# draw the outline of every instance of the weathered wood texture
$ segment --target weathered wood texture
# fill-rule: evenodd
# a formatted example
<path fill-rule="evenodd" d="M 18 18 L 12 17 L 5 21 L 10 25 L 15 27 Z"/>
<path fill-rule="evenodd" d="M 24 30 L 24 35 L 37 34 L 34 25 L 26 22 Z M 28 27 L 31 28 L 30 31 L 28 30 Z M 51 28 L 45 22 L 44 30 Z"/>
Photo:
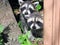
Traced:
<path fill-rule="evenodd" d="M 1 24 L 5 27 L 7 27 L 9 24 L 10 31 L 9 36 L 9 40 L 8 44 L 5 45 L 20 45 L 17 40 L 18 36 L 21 34 L 20 29 L 18 26 L 13 14 L 10 6 L 8 0 L 0 0 L 0 24 Z"/>
<path fill-rule="evenodd" d="M 60 45 L 60 0 L 44 0 L 44 45 Z"/>

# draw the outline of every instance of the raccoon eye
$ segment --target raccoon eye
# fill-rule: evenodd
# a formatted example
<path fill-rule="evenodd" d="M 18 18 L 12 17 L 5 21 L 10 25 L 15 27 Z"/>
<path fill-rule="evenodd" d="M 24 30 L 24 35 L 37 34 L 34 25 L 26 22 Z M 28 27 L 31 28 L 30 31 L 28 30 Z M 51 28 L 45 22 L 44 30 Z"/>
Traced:
<path fill-rule="evenodd" d="M 40 26 L 42 27 L 44 25 L 39 21 L 35 22 Z"/>
<path fill-rule="evenodd" d="M 33 22 L 32 20 L 31 22 L 27 22 L 30 27 Z"/>
<path fill-rule="evenodd" d="M 40 23 L 38 20 L 36 23 Z"/>
<path fill-rule="evenodd" d="M 30 7 L 29 9 L 32 14 L 34 11 L 34 9 L 33 11 Z"/>
<path fill-rule="evenodd" d="M 26 10 L 26 7 L 24 7 L 20 9 L 22 10 L 20 11 L 24 11 L 25 8 Z"/>

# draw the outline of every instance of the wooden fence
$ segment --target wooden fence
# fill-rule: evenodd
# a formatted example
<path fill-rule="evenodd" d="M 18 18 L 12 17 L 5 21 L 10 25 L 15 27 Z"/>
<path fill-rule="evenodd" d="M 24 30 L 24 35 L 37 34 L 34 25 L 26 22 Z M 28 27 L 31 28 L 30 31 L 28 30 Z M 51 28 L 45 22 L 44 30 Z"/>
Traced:
<path fill-rule="evenodd" d="M 60 0 L 44 0 L 44 45 L 60 45 Z"/>

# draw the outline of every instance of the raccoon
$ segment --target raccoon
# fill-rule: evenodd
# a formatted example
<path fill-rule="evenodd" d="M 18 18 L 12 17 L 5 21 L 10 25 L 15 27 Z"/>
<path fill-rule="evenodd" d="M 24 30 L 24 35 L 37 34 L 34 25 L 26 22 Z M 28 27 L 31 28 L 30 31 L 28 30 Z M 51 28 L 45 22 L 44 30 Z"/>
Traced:
<path fill-rule="evenodd" d="M 27 23 L 30 28 L 32 33 L 34 37 L 38 37 L 42 38 L 43 34 L 43 18 L 39 12 L 35 12 L 29 15 L 31 16 L 27 19 Z"/>
<path fill-rule="evenodd" d="M 21 11 L 20 18 L 23 24 L 23 26 L 26 33 L 27 31 L 25 30 L 29 30 L 25 27 L 27 26 L 26 23 L 27 25 L 26 20 L 30 17 L 30 13 L 31 15 L 34 11 L 35 13 L 35 6 L 34 5 L 38 3 L 35 3 L 35 4 L 28 0 L 29 1 L 18 0 L 18 1 L 20 5 L 19 11 L 20 10 Z"/>

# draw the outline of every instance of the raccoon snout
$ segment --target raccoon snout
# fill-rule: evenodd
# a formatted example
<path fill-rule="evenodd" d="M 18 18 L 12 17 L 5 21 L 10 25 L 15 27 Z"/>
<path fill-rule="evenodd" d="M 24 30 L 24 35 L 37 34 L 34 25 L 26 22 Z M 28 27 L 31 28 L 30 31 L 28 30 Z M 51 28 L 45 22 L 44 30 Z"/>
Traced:
<path fill-rule="evenodd" d="M 36 29 L 36 27 L 34 26 L 31 28 Z"/>
<path fill-rule="evenodd" d="M 28 12 L 26 12 L 25 15 L 28 15 Z"/>

